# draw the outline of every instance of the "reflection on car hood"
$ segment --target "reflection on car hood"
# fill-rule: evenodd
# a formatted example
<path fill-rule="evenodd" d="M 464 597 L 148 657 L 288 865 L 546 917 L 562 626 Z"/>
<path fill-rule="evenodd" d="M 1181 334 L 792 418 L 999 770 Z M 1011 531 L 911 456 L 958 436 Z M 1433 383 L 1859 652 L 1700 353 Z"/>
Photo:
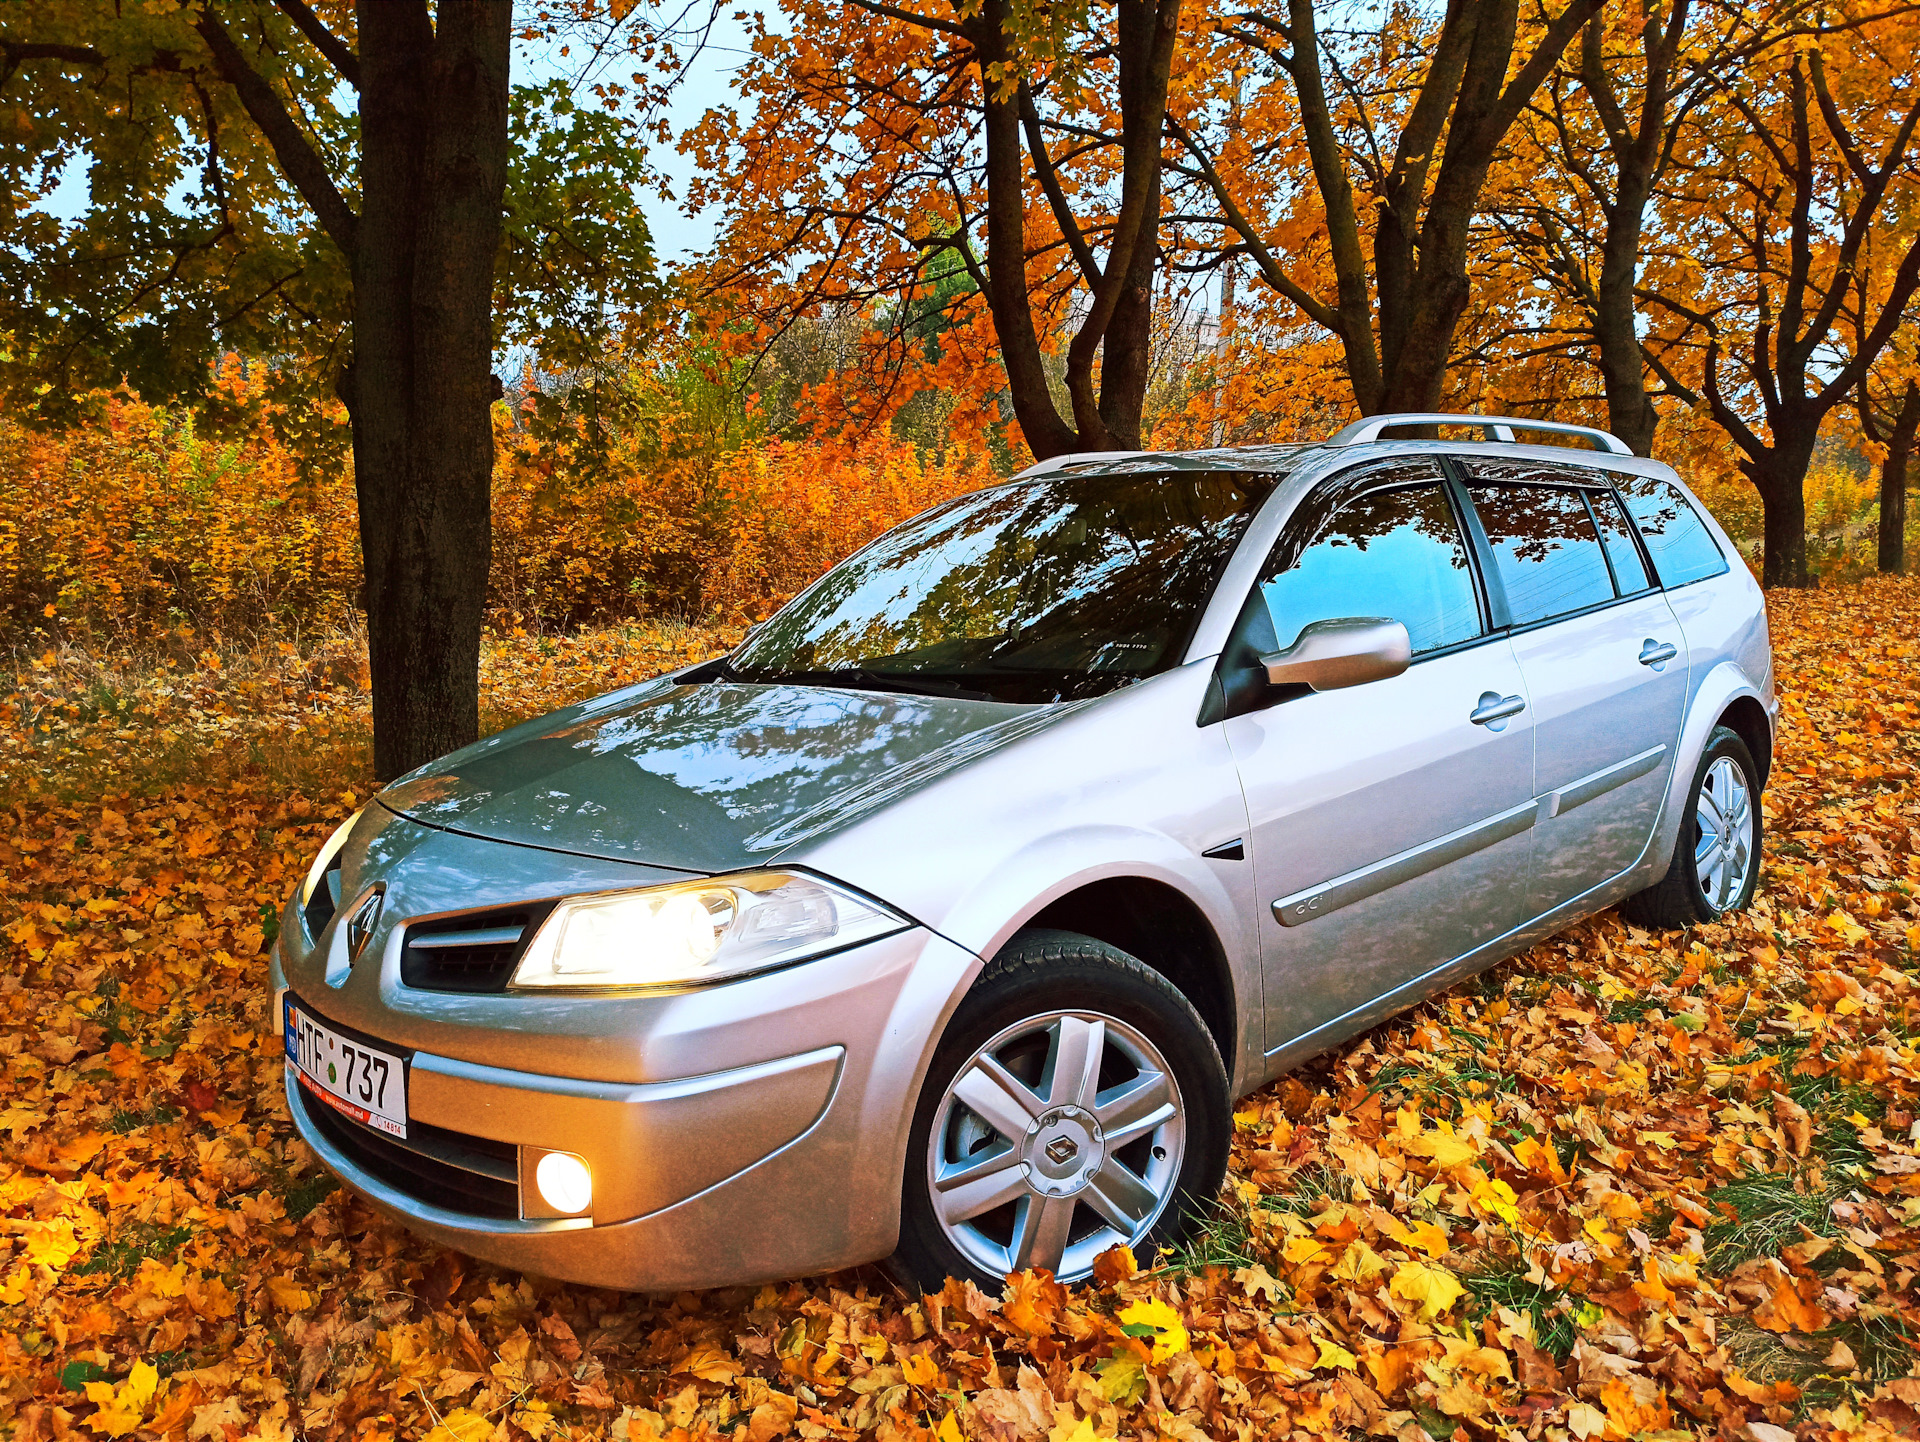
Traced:
<path fill-rule="evenodd" d="M 1032 706 L 817 687 L 724 683 L 681 685 L 662 679 L 560 710 L 482 741 L 406 776 L 378 798 L 390 809 L 431 826 L 567 852 L 707 872 L 757 865 L 779 850 L 838 827 L 969 761 L 1080 708 L 1076 705 Z"/>

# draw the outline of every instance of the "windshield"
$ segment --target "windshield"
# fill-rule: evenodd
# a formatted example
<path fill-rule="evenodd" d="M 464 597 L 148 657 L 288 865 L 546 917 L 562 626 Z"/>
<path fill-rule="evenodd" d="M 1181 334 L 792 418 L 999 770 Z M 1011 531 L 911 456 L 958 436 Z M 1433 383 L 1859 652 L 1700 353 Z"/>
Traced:
<path fill-rule="evenodd" d="M 1179 664 L 1209 595 L 1253 512 L 1278 478 L 1269 475 L 1205 471 L 1038 477 L 970 494 L 905 523 L 836 567 L 776 615 L 730 658 L 722 673 L 740 680 L 897 689 L 1038 704 L 1097 695 Z"/>

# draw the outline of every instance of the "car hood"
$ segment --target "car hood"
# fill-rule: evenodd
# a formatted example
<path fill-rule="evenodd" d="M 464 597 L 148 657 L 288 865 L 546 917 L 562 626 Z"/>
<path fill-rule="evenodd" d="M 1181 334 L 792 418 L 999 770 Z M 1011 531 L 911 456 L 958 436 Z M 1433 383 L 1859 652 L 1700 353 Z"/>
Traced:
<path fill-rule="evenodd" d="M 1076 705 L 1031 706 L 831 688 L 731 683 L 682 685 L 664 679 L 609 694 L 510 729 L 413 772 L 378 797 L 389 809 L 433 827 L 565 852 L 707 873 L 755 865 L 802 841 L 833 831 L 948 772 L 1080 708 Z"/>

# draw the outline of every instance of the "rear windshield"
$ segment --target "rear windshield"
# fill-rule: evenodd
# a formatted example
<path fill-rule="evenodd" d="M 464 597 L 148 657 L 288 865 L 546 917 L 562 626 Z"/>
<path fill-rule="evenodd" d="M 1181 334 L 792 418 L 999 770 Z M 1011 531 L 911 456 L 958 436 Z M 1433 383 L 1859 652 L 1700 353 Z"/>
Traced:
<path fill-rule="evenodd" d="M 1178 665 L 1227 559 L 1278 476 L 1206 470 L 1124 474 L 1040 476 L 964 496 L 898 527 L 836 567 L 776 615 L 730 659 L 721 674 L 746 681 L 851 686 L 1035 703 L 1094 696 Z"/>
<path fill-rule="evenodd" d="M 1669 588 L 1723 574 L 1730 566 L 1708 528 L 1683 493 L 1669 482 L 1644 476 L 1616 475 L 1614 479 L 1646 544 L 1660 583 Z"/>

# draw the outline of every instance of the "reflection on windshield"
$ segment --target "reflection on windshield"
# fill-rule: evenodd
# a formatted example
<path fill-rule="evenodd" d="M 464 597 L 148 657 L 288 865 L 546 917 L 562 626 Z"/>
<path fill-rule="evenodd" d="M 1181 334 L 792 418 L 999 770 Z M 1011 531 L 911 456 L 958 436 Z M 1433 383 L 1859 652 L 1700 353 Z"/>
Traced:
<path fill-rule="evenodd" d="M 1096 695 L 1178 664 L 1221 569 L 1276 476 L 1190 471 L 1153 474 L 1038 477 L 966 496 L 903 525 L 837 567 L 777 615 L 731 659 L 726 672 L 739 679 L 846 685 L 1033 703 Z"/>

